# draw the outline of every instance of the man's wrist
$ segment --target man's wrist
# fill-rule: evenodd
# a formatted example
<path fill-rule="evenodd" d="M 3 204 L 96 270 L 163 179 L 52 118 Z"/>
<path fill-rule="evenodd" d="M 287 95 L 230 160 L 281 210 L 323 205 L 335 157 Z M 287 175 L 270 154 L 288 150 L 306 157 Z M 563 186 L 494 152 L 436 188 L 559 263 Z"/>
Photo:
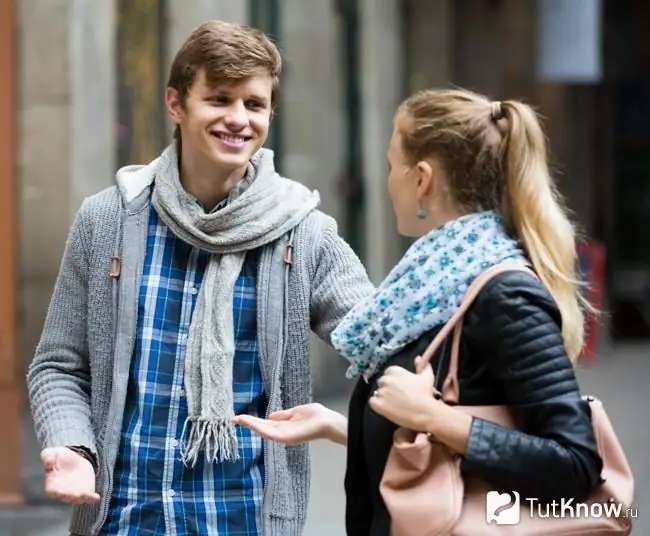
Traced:
<path fill-rule="evenodd" d="M 327 408 L 328 413 L 325 430 L 325 438 L 329 441 L 346 446 L 347 442 L 347 435 L 348 421 L 345 416 L 331 409 Z"/>
<path fill-rule="evenodd" d="M 98 464 L 96 458 L 88 448 L 81 446 L 70 446 L 66 448 L 68 448 L 91 463 L 92 467 L 97 475 L 98 469 Z"/>

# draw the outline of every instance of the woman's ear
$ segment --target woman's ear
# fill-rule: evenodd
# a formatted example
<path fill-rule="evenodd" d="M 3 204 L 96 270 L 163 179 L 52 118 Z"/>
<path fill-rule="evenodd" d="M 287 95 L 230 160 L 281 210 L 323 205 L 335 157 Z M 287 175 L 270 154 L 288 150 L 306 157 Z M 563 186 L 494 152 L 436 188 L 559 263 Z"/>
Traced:
<path fill-rule="evenodd" d="M 429 162 L 423 160 L 423 161 L 418 162 L 415 168 L 416 176 L 416 188 L 418 200 L 422 201 L 424 199 L 430 196 L 435 191 L 435 180 L 433 168 Z"/>

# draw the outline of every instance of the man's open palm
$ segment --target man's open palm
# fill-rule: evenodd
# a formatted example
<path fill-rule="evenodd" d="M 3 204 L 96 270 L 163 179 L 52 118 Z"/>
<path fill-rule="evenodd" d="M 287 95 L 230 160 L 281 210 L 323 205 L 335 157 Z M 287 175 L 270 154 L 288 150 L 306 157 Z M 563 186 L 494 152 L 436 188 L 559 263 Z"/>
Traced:
<path fill-rule="evenodd" d="M 43 464 L 45 481 L 45 492 L 50 497 L 71 504 L 96 503 L 101 498 L 95 490 L 95 473 L 92 464 L 85 458 L 66 447 L 44 449 L 41 453 L 41 460 Z"/>
<path fill-rule="evenodd" d="M 232 420 L 237 424 L 247 427 L 266 439 L 284 444 L 293 445 L 317 439 L 324 438 L 328 423 L 329 410 L 320 404 L 312 403 L 272 413 L 268 419 L 259 418 L 247 415 L 238 415 Z"/>

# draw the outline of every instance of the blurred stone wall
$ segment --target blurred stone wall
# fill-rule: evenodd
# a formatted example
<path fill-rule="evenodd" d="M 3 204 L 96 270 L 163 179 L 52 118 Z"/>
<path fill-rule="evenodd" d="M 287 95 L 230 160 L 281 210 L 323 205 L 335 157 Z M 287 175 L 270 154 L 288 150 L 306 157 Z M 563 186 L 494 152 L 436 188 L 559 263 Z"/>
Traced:
<path fill-rule="evenodd" d="M 565 162 L 561 184 L 579 220 L 588 227 L 593 214 L 592 197 L 586 195 L 594 163 L 592 152 L 594 125 L 589 119 L 594 102 L 592 93 L 556 86 L 542 86 L 535 79 L 535 2 L 467 0 L 359 0 L 361 162 L 365 201 L 363 208 L 352 205 L 345 198 L 346 148 L 346 113 L 342 24 L 336 1 L 284 0 L 280 3 L 278 43 L 284 55 L 283 99 L 279 110 L 283 173 L 321 191 L 322 209 L 336 218 L 345 237 L 352 232 L 346 225 L 351 211 L 360 211 L 363 258 L 373 282 L 379 283 L 409 243 L 398 236 L 386 186 L 386 154 L 395 107 L 411 90 L 453 83 L 486 92 L 498 98 L 527 97 L 548 116 L 553 149 Z M 249 0 L 106 0 L 21 0 L 18 4 L 19 57 L 18 172 L 20 183 L 20 312 L 22 352 L 27 363 L 38 340 L 71 220 L 83 198 L 113 183 L 116 167 L 127 162 L 140 163 L 149 159 L 169 140 L 171 129 L 161 104 L 168 67 L 178 46 L 195 26 L 211 18 L 249 22 Z M 314 337 L 312 354 L 315 392 L 322 396 L 351 387 L 344 379 L 345 362 Z"/>

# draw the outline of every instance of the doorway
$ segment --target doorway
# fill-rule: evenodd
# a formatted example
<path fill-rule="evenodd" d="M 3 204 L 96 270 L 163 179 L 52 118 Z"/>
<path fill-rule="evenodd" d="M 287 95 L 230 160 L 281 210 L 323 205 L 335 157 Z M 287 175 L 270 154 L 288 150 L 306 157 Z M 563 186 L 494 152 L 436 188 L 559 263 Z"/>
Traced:
<path fill-rule="evenodd" d="M 650 5 L 643 1 L 636 0 L 624 2 L 610 0 L 605 2 L 607 79 L 609 102 L 611 109 L 611 196 L 609 201 L 611 216 L 607 242 L 610 310 L 612 315 L 612 337 L 619 340 L 650 339 L 650 118 L 650 33 L 645 29 L 650 21 Z"/>

